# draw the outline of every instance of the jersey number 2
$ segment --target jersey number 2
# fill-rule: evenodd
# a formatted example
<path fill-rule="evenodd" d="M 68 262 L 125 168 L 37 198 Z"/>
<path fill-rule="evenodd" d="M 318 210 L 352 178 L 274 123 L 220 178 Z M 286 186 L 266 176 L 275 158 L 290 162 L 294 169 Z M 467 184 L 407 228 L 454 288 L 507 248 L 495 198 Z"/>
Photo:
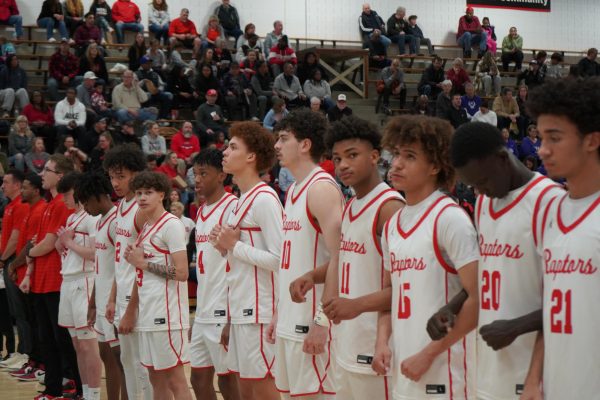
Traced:
<path fill-rule="evenodd" d="M 551 296 L 552 307 L 550 311 L 551 323 L 551 332 L 561 334 L 573 334 L 573 329 L 571 317 L 572 291 L 568 290 L 564 292 L 558 289 L 554 289 Z"/>
<path fill-rule="evenodd" d="M 484 310 L 488 310 L 492 309 L 496 312 L 499 308 L 499 303 L 501 275 L 499 271 L 494 271 L 490 273 L 490 271 L 484 270 L 482 276 L 481 299 L 481 308 Z"/>

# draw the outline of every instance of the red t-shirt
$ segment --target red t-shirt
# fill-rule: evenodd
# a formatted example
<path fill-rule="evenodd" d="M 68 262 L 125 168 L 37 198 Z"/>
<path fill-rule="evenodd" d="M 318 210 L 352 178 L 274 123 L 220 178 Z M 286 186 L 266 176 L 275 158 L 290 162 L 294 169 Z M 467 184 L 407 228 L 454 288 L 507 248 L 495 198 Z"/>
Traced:
<path fill-rule="evenodd" d="M 192 21 L 188 19 L 184 24 L 179 17 L 170 22 L 168 36 L 172 36 L 175 34 L 190 34 L 198 36 L 198 34 L 195 25 Z"/>
<path fill-rule="evenodd" d="M 30 207 L 27 215 L 22 221 L 16 248 L 16 254 L 20 253 L 27 243 L 36 234 L 41 222 L 41 219 L 47 205 L 46 201 L 42 199 L 32 207 Z M 24 262 L 22 265 L 16 266 L 17 278 L 17 285 L 20 285 L 26 273 L 26 265 Z"/>
<path fill-rule="evenodd" d="M 193 134 L 188 138 L 185 137 L 181 131 L 178 131 L 171 139 L 171 150 L 175 152 L 179 158 L 185 160 L 194 153 L 198 153 L 200 150 L 200 144 L 199 140 L 197 136 Z"/>
<path fill-rule="evenodd" d="M 5 207 L 4 214 L 2 221 L 2 232 L 0 240 L 0 253 L 4 253 L 13 229 L 21 229 L 21 222 L 27 215 L 29 211 L 29 205 L 26 203 L 22 203 L 20 194 Z"/>
<path fill-rule="evenodd" d="M 54 249 L 45 255 L 35 258 L 34 263 L 35 267 L 32 275 L 31 290 L 32 293 L 47 293 L 60 291 L 60 287 L 62 282 L 62 277 L 60 273 L 61 267 L 61 259 L 59 253 Z M 61 226 L 65 226 L 68 216 L 74 211 L 68 209 L 64 203 L 62 194 L 59 194 L 49 202 L 43 213 L 37 232 L 37 243 L 41 242 L 48 234 L 55 234 Z"/>
<path fill-rule="evenodd" d="M 328 173 L 334 177 L 335 177 L 335 166 L 332 160 L 324 160 L 323 162 L 319 163 L 319 166 Z"/>

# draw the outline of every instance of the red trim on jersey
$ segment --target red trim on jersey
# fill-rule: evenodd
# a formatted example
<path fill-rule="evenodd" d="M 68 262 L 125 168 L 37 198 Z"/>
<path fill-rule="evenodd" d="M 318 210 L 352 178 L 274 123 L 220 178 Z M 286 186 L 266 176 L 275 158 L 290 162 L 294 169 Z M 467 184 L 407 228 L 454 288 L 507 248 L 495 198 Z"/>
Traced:
<path fill-rule="evenodd" d="M 279 204 L 279 200 L 278 198 L 273 192 L 265 190 L 266 191 L 260 191 L 255 194 L 252 198 L 250 202 L 238 218 L 238 213 L 241 208 L 242 208 L 239 203 L 239 202 L 234 211 L 237 221 L 234 226 L 234 228 L 238 228 L 242 221 L 245 216 L 252 206 L 254 201 L 259 194 L 264 193 L 268 194 L 274 197 L 277 201 Z M 245 203 L 248 198 L 246 198 L 242 204 Z M 283 209 L 281 209 L 282 215 L 283 213 Z M 266 186 L 268 185 L 264 185 L 262 186 Z"/>
<path fill-rule="evenodd" d="M 274 280 L 275 280 L 274 276 L 274 272 L 271 272 L 271 281 L 272 289 L 271 293 L 272 297 L 272 312 L 274 315 L 276 307 L 275 304 L 275 296 L 274 289 L 275 285 Z"/>
<path fill-rule="evenodd" d="M 101 219 L 98 220 L 96 225 L 97 231 L 101 229 L 106 225 L 108 224 L 110 220 L 115 218 L 117 213 L 117 209 L 116 209 L 106 217 L 105 221 L 101 223 Z"/>
<path fill-rule="evenodd" d="M 361 216 L 367 209 L 384 195 L 390 192 L 395 192 L 395 190 L 390 188 L 389 188 L 387 189 L 386 189 L 381 192 L 365 205 L 363 207 L 359 212 L 355 215 L 352 214 L 352 210 L 350 207 L 349 212 L 349 216 L 350 222 L 353 222 Z M 383 204 L 386 202 L 382 203 Z"/>
<path fill-rule="evenodd" d="M 67 223 L 67 227 L 71 230 L 75 231 L 75 233 L 82 233 L 83 235 L 83 232 L 77 232 L 76 230 L 85 217 L 88 215 L 87 212 L 83 211 L 81 215 L 78 218 L 75 214 L 74 216 L 74 220 L 69 223 L 68 221 Z"/>
<path fill-rule="evenodd" d="M 143 366 L 148 369 L 151 369 L 155 371 L 166 371 L 170 370 L 179 366 L 183 366 L 190 363 L 188 362 L 190 361 L 183 362 L 179 360 L 175 365 L 166 368 L 158 369 L 156 368 L 152 365 L 147 365 L 141 362 L 139 363 Z"/>
<path fill-rule="evenodd" d="M 342 220 L 346 218 L 346 214 L 348 210 L 351 206 L 356 198 L 354 195 L 348 202 L 347 202 L 343 210 L 342 216 Z"/>
<path fill-rule="evenodd" d="M 383 376 L 384 386 L 385 400 L 389 400 L 389 394 L 388 389 L 387 376 Z"/>
<path fill-rule="evenodd" d="M 568 194 L 566 194 L 560 201 L 558 205 L 557 217 L 557 221 L 559 228 L 563 234 L 567 234 L 577 227 L 580 223 L 584 221 L 588 216 L 600 203 L 600 196 L 595 200 L 581 216 L 570 225 L 565 225 L 562 219 L 561 214 L 561 210 L 563 202 L 566 198 Z"/>
<path fill-rule="evenodd" d="M 500 210 L 496 212 L 493 208 L 493 199 L 490 198 L 489 207 L 490 217 L 494 220 L 498 219 L 508 212 L 513 208 L 526 196 L 528 192 L 532 189 L 539 183 L 547 178 L 544 176 L 540 176 L 527 185 L 526 188 L 522 190 L 520 194 L 509 204 Z"/>
<path fill-rule="evenodd" d="M 384 200 L 379 206 L 376 212 L 372 227 L 372 235 L 373 241 L 378 252 L 380 256 L 383 256 L 380 240 L 378 240 L 377 233 L 377 227 L 381 210 L 385 204 L 389 201 L 396 200 L 401 200 L 401 198 L 390 197 L 390 198 Z M 382 195 L 386 193 L 394 190 L 390 189 L 386 190 L 376 197 L 378 198 Z M 355 219 L 356 219 L 367 209 L 365 208 L 358 214 Z M 349 221 L 352 222 L 352 219 Z"/>
<path fill-rule="evenodd" d="M 406 239 L 412 235 L 418 228 L 421 224 L 428 216 L 433 209 L 443 200 L 449 198 L 448 196 L 442 195 L 432 204 L 429 207 L 413 227 L 406 232 L 402 230 L 400 222 L 400 217 L 404 208 L 400 210 L 398 214 L 396 223 L 399 234 L 401 235 L 403 239 Z"/>
<path fill-rule="evenodd" d="M 263 230 L 259 227 L 240 227 L 238 228 L 242 231 L 255 232 L 260 232 Z"/>
<path fill-rule="evenodd" d="M 466 336 L 462 338 L 463 346 L 463 358 L 464 378 L 464 391 L 465 399 L 469 399 L 468 394 L 467 365 L 467 357 L 466 340 Z"/>
<path fill-rule="evenodd" d="M 315 236 L 315 240 L 313 252 L 313 271 L 317 269 L 317 257 L 318 249 L 319 237 L 319 233 L 317 232 Z M 316 315 L 316 305 L 317 301 L 316 296 L 316 288 L 313 288 L 312 293 L 312 316 L 314 319 L 315 313 Z"/>
<path fill-rule="evenodd" d="M 232 195 L 233 198 L 223 207 L 223 211 L 219 219 L 219 225 L 222 225 L 224 216 L 225 216 L 225 213 L 230 207 L 233 202 L 238 200 L 237 197 L 236 197 Z"/>
<path fill-rule="evenodd" d="M 272 375 L 271 370 L 272 364 L 270 365 L 264 352 L 264 336 L 263 332 L 264 324 L 260 324 L 260 348 L 261 354 L 265 363 L 266 368 L 267 370 L 266 375 L 261 379 L 265 379 L 268 375 Z"/>
<path fill-rule="evenodd" d="M 447 209 L 451 207 L 455 207 L 460 208 L 457 204 L 448 204 L 442 208 L 442 209 L 435 218 L 433 230 L 433 245 L 434 251 L 436 258 L 442 267 L 449 273 L 453 274 L 457 274 L 457 270 L 453 267 L 443 258 L 441 250 L 439 246 L 437 234 L 437 224 L 440 217 L 443 212 Z"/>
<path fill-rule="evenodd" d="M 251 190 L 248 194 L 243 200 L 243 201 L 239 202 L 234 211 L 237 214 L 242 208 L 245 204 L 247 202 L 255 197 L 254 194 L 261 189 L 264 188 L 268 187 L 268 185 L 264 183 L 259 183 L 255 188 Z"/>
<path fill-rule="evenodd" d="M 551 185 L 542 190 L 537 199 L 534 208 L 532 222 L 532 226 L 533 238 L 536 248 L 538 244 L 537 236 L 538 214 L 540 210 L 541 204 L 542 199 L 543 199 L 547 192 L 554 188 L 561 188 L 561 185 L 555 184 L 557 185 Z"/>
<path fill-rule="evenodd" d="M 259 323 L 259 292 L 258 285 L 259 287 L 258 278 L 258 268 L 255 264 L 253 267 L 254 268 L 254 272 L 255 294 L 255 311 L 256 309 L 255 318 L 255 323 Z M 249 237 L 251 246 L 254 247 L 253 237 L 252 236 L 252 232 L 249 232 Z M 262 341 L 261 343 L 261 352 L 262 350 Z"/>
<path fill-rule="evenodd" d="M 230 199 L 231 199 L 230 204 L 232 200 L 237 198 L 236 197 L 230 193 L 226 193 L 216 204 L 210 212 L 205 217 L 202 212 L 207 206 L 205 202 L 197 212 L 196 224 L 200 221 L 204 222 L 219 208 L 221 204 Z M 225 210 L 227 207 L 226 205 Z"/>
<path fill-rule="evenodd" d="M 307 195 L 305 205 L 307 216 L 310 223 L 317 233 L 322 233 L 321 227 L 319 225 L 316 219 L 310 211 L 308 203 L 308 192 Z M 337 185 L 328 173 L 324 173 L 328 176 L 319 177 L 312 182 L 313 183 L 320 181 L 326 181 L 335 185 L 337 189 Z M 307 187 L 311 184 L 310 182 L 305 185 L 301 191 Z M 294 200 L 292 200 L 292 204 L 294 204 Z"/>
<path fill-rule="evenodd" d="M 137 203 L 137 202 L 135 199 L 129 207 L 128 209 L 123 212 L 123 207 L 126 200 L 124 197 L 119 204 L 118 210 L 116 211 L 119 211 L 119 216 L 121 217 L 125 217 L 133 208 Z"/>
<path fill-rule="evenodd" d="M 332 176 L 327 173 L 321 169 L 316 171 L 302 187 L 295 197 L 292 189 L 291 194 L 291 199 L 293 205 L 306 189 L 314 182 L 325 179 L 332 181 Z M 297 188 L 296 187 L 296 183 L 294 183 L 293 189 Z M 319 176 L 324 174 L 326 176 Z"/>
<path fill-rule="evenodd" d="M 174 219 L 175 217 L 171 214 L 165 211 L 157 221 L 148 229 L 143 236 L 139 236 L 137 240 L 136 241 L 136 245 L 142 244 L 144 240 L 155 230 L 154 228 L 158 226 L 158 225 L 165 217 L 171 215 Z M 159 226 L 161 227 L 165 224 L 163 223 Z M 144 227 L 148 226 L 147 222 Z M 165 222 L 169 221 L 168 220 L 168 219 L 164 221 Z"/>
<path fill-rule="evenodd" d="M 449 389 L 450 399 L 452 400 L 453 398 L 453 382 L 451 368 L 451 348 L 450 346 L 447 350 L 448 359 L 447 364 L 448 369 L 449 385 Z M 447 305 L 448 303 L 449 294 L 448 291 L 449 291 L 448 286 L 448 271 L 446 271 L 445 276 L 445 300 Z"/>
<path fill-rule="evenodd" d="M 555 197 L 550 200 L 545 209 L 542 221 L 541 237 L 540 240 L 543 241 L 545 232 L 547 218 L 552 204 L 558 198 L 556 197 Z"/>
<path fill-rule="evenodd" d="M 475 221 L 477 228 L 479 225 L 483 203 L 485 196 L 481 195 L 479 195 L 477 199 L 476 206 Z"/>

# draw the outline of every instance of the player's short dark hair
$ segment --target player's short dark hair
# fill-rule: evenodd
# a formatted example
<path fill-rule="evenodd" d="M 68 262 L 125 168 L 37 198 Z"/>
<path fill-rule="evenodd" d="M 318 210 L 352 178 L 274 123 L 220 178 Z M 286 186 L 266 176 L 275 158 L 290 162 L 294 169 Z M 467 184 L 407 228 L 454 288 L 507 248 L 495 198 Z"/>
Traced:
<path fill-rule="evenodd" d="M 450 161 L 450 142 L 453 132 L 453 128 L 448 121 L 443 120 L 427 116 L 416 115 L 414 116 L 400 116 L 392 118 L 385 127 L 382 142 L 383 147 L 392 151 L 397 146 L 405 145 L 415 143 L 420 143 L 423 151 L 430 161 L 440 169 L 437 178 L 438 187 L 449 190 L 453 187 L 455 180 L 455 171 Z"/>
<path fill-rule="evenodd" d="M 12 169 L 7 170 L 5 174 L 6 175 L 11 175 L 14 182 L 15 181 L 21 183 L 22 183 L 25 177 L 25 176 L 24 172 L 14 168 L 10 168 Z"/>
<path fill-rule="evenodd" d="M 109 178 L 103 173 L 97 171 L 84 174 L 80 179 L 76 188 L 75 187 L 75 192 L 80 202 L 84 202 L 92 198 L 100 200 L 102 196 L 111 195 L 113 191 Z"/>
<path fill-rule="evenodd" d="M 223 158 L 223 154 L 220 150 L 213 148 L 209 148 L 203 150 L 193 158 L 193 165 L 203 166 L 207 166 L 212 167 L 220 171 L 224 170 L 223 169 L 222 164 Z"/>
<path fill-rule="evenodd" d="M 352 115 L 350 115 L 330 124 L 329 128 L 325 137 L 326 148 L 331 151 L 335 143 L 345 140 L 352 139 L 357 139 L 363 141 L 369 142 L 373 148 L 379 151 L 381 150 L 381 135 L 377 127 L 372 123 Z"/>
<path fill-rule="evenodd" d="M 244 143 L 248 150 L 256 155 L 256 169 L 259 174 L 269 169 L 274 165 L 275 159 L 275 148 L 274 150 L 275 139 L 273 134 L 255 122 L 246 121 L 244 122 L 238 122 L 233 124 L 229 132 L 230 138 L 239 137 Z"/>
<path fill-rule="evenodd" d="M 79 172 L 73 171 L 64 175 L 58 183 L 56 188 L 57 192 L 63 194 L 69 192 L 70 190 L 74 190 L 74 199 L 79 202 L 79 199 L 75 192 L 76 187 L 78 186 L 83 174 Z"/>
<path fill-rule="evenodd" d="M 23 181 L 27 180 L 30 184 L 32 186 L 39 191 L 39 192 L 41 196 L 44 192 L 42 181 L 41 177 L 36 173 L 33 172 L 29 172 L 24 176 Z"/>
<path fill-rule="evenodd" d="M 146 171 L 142 171 L 134 177 L 131 183 L 131 190 L 136 191 L 140 189 L 152 189 L 158 192 L 165 194 L 165 198 L 167 198 L 172 188 L 172 186 L 167 176 L 163 174 L 158 172 Z"/>
<path fill-rule="evenodd" d="M 576 126 L 581 136 L 600 131 L 600 78 L 595 77 L 582 80 L 567 79 L 553 80 L 532 90 L 529 94 L 526 105 L 529 115 L 535 120 L 542 115 L 552 115 L 565 117 Z"/>
<path fill-rule="evenodd" d="M 324 140 L 327 129 L 327 121 L 321 113 L 316 113 L 307 108 L 303 108 L 295 111 L 289 114 L 278 123 L 280 131 L 285 130 L 292 132 L 298 141 L 305 139 L 311 140 L 310 155 L 314 162 L 318 162 L 326 150 Z"/>
<path fill-rule="evenodd" d="M 106 171 L 124 169 L 133 172 L 140 172 L 146 170 L 146 160 L 142 151 L 136 144 L 123 144 L 114 147 L 107 152 L 103 162 L 103 166 Z"/>
<path fill-rule="evenodd" d="M 489 124 L 481 122 L 473 122 L 461 125 L 454 133 L 451 141 L 450 150 L 450 155 L 452 164 L 456 169 L 464 166 L 472 160 L 479 160 L 495 153 L 504 147 L 504 141 L 500 130 Z"/>
<path fill-rule="evenodd" d="M 408 17 L 408 21 L 410 21 L 418 18 L 417 15 L 411 15 Z"/>

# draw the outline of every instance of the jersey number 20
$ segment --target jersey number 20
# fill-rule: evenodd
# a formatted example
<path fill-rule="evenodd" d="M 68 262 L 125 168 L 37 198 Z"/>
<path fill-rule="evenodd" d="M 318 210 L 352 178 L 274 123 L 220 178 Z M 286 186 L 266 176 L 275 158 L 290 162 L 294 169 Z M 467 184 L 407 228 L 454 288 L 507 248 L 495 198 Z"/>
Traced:
<path fill-rule="evenodd" d="M 487 270 L 484 270 L 482 275 L 481 298 L 481 308 L 484 310 L 488 310 L 492 309 L 496 312 L 499 308 L 499 303 L 501 275 L 499 271 L 495 271 L 491 272 Z"/>

